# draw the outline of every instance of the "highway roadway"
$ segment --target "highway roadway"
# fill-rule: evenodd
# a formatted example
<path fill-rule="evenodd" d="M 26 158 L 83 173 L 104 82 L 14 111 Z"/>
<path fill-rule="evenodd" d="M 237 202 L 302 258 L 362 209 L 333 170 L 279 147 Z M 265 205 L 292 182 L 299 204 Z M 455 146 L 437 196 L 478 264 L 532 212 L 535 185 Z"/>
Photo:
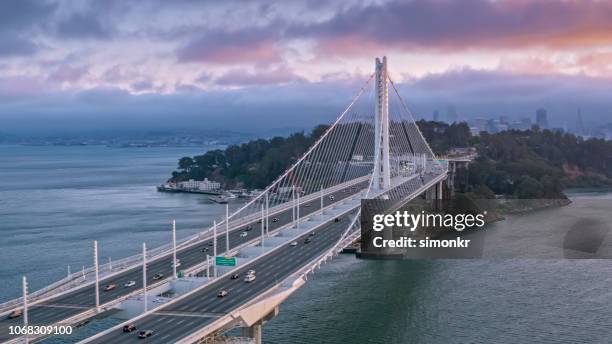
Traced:
<path fill-rule="evenodd" d="M 91 285 L 34 305 L 29 308 L 29 325 L 50 325 L 71 317 L 95 307 L 95 287 Z M 100 301 L 101 305 L 142 288 L 142 267 L 135 267 L 100 281 Z M 177 257 L 182 262 L 178 270 L 192 267 L 205 261 L 206 253 L 212 256 L 213 246 L 208 244 L 213 240 L 207 240 L 199 244 L 185 248 L 177 252 Z M 162 273 L 164 279 L 172 276 L 172 254 L 147 264 L 147 286 L 161 280 L 153 280 L 153 276 L 158 273 Z M 229 235 L 230 249 L 239 246 L 260 236 L 261 232 L 261 225 L 255 220 L 249 224 L 253 227 L 246 237 L 240 237 L 247 224 L 231 229 Z M 324 206 L 330 205 L 358 192 L 367 187 L 369 182 L 365 181 L 326 195 L 324 199 Z M 9 332 L 9 326 L 23 324 L 23 318 L 10 319 L 6 318 L 0 320 L 0 343 L 15 338 Z M 292 209 L 290 208 L 275 215 L 269 215 L 279 219 L 276 223 L 269 219 L 270 231 L 292 222 Z M 304 217 L 320 209 L 320 198 L 302 203 L 300 207 L 300 216 Z M 224 232 L 220 230 L 218 234 L 217 249 L 218 256 L 224 253 L 226 245 Z M 109 284 L 114 284 L 118 287 L 105 293 L 104 287 Z M 136 285 L 132 287 L 123 287 L 127 281 L 135 281 Z M 330 199 L 329 195 L 334 195 L 334 200 Z M 203 248 L 208 248 L 208 252 L 203 252 Z"/>
<path fill-rule="evenodd" d="M 113 330 L 97 338 L 85 342 L 89 344 L 142 342 L 151 343 L 166 343 L 175 342 L 203 328 L 257 297 L 301 268 L 334 245 L 346 229 L 350 219 L 356 210 L 340 218 L 340 222 L 335 222 L 333 218 L 316 230 L 313 237 L 306 233 L 297 240 L 298 244 L 295 248 L 288 244 L 264 257 L 237 270 L 240 278 L 236 280 L 227 277 L 223 277 L 200 290 L 174 303 L 163 306 L 156 311 L 138 320 L 124 322 L 136 324 L 137 330 L 130 333 L 124 333 L 121 328 Z M 399 184 L 389 195 L 392 200 L 400 200 L 410 195 L 440 175 L 428 173 Z M 250 284 L 242 280 L 249 269 L 256 270 L 256 280 Z M 145 340 L 138 338 L 138 332 L 142 330 L 151 330 L 154 334 Z M 217 293 L 224 289 L 230 293 L 221 299 Z M 313 240 L 309 243 L 304 242 L 309 236 Z"/>
<path fill-rule="evenodd" d="M 222 317 L 253 299 L 292 274 L 330 248 L 336 243 L 349 224 L 349 218 L 357 212 L 353 211 L 348 215 L 342 216 L 338 223 L 332 219 L 321 227 L 315 230 L 315 235 L 310 237 L 312 241 L 306 244 L 304 240 L 310 236 L 306 233 L 297 240 L 298 245 L 293 247 L 288 244 L 264 257 L 237 270 L 240 278 L 221 277 L 216 281 L 204 288 L 175 303 L 164 306 L 160 309 L 140 319 L 133 322 L 137 328 L 135 332 L 125 333 L 119 328 L 86 343 L 170 343 L 181 339 Z M 256 270 L 256 280 L 250 283 L 246 283 L 243 279 L 249 269 Z M 145 340 L 138 338 L 138 332 L 142 330 L 153 330 L 153 335 Z M 216 294 L 223 289 L 227 290 L 229 294 L 221 299 Z"/>

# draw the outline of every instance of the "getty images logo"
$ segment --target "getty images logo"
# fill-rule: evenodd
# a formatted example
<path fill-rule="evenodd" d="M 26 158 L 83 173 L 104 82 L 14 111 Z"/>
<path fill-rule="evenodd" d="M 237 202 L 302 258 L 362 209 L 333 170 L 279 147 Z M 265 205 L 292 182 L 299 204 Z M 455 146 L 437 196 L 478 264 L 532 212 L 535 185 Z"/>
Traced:
<path fill-rule="evenodd" d="M 383 230 L 387 227 L 392 227 L 400 229 L 404 228 L 414 232 L 418 227 L 425 228 L 451 228 L 457 231 L 462 231 L 467 228 L 475 227 L 480 228 L 485 225 L 485 221 L 486 211 L 480 214 L 431 214 L 423 212 L 414 214 L 407 211 L 398 211 L 393 214 L 377 214 L 373 215 L 373 230 L 379 232 Z"/>

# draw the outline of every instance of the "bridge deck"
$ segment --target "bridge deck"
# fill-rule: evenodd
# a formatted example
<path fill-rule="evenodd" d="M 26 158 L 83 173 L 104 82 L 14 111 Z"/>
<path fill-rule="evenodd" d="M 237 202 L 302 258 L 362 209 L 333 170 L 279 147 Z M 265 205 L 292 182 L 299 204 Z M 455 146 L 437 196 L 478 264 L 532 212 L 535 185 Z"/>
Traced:
<path fill-rule="evenodd" d="M 225 315 L 266 291 L 272 286 L 277 284 L 308 262 L 314 259 L 335 244 L 346 228 L 349 219 L 345 215 L 340 222 L 330 221 L 317 230 L 312 242 L 307 244 L 303 241 L 309 234 L 304 235 L 298 239 L 298 246 L 294 247 L 287 245 L 255 262 L 237 270 L 242 278 L 249 269 L 255 269 L 257 277 L 253 283 L 246 283 L 241 279 L 233 280 L 228 277 L 222 278 L 184 299 L 140 319 L 134 322 L 139 330 L 151 329 L 155 334 L 146 341 L 152 343 L 167 343 L 170 338 L 174 342 L 205 326 L 210 324 L 220 317 L 209 315 L 213 313 Z M 119 343 L 138 342 L 139 338 L 136 333 L 123 333 L 120 329 L 94 339 L 88 343 Z M 222 289 L 226 289 L 230 292 L 227 297 L 221 298 L 217 297 L 217 292 Z"/>
<path fill-rule="evenodd" d="M 357 213 L 357 209 L 353 209 L 339 222 L 334 222 L 332 217 L 316 230 L 316 234 L 308 245 L 304 241 L 308 234 L 302 235 L 298 240 L 298 246 L 292 247 L 287 244 L 259 260 L 248 264 L 236 270 L 242 277 L 235 281 L 228 277 L 222 278 L 208 285 L 200 290 L 173 303 L 163 306 L 159 309 L 133 322 L 139 330 L 154 330 L 154 335 L 147 339 L 150 343 L 165 343 L 171 338 L 175 343 L 236 310 L 270 289 L 305 266 L 335 245 L 349 225 L 349 218 Z M 442 174 L 427 174 L 399 182 L 389 194 L 392 198 L 411 199 L 442 177 Z M 123 333 L 119 326 L 83 342 L 87 343 L 138 342 L 139 338 L 136 333 Z M 252 283 L 246 283 L 241 279 L 248 269 L 256 269 L 257 279 Z M 217 292 L 222 289 L 230 290 L 227 297 L 217 298 Z"/>
<path fill-rule="evenodd" d="M 41 303 L 31 306 L 28 313 L 30 325 L 50 325 L 72 317 L 95 307 L 95 291 L 94 286 L 90 285 Z M 136 267 L 111 277 L 102 280 L 100 286 L 100 301 L 101 305 L 134 292 L 134 291 L 142 288 L 142 267 Z M 185 269 L 202 263 L 205 259 L 207 253 L 212 256 L 212 246 L 207 245 L 210 240 L 205 240 L 200 243 L 177 252 L 177 258 L 181 260 L 181 268 Z M 148 264 L 147 275 L 147 282 L 149 286 L 158 281 L 153 280 L 153 276 L 157 273 L 163 273 L 165 277 L 170 277 L 172 273 L 172 254 Z M 243 229 L 247 224 L 242 225 L 231 230 L 229 235 L 230 249 L 240 246 L 259 237 L 257 228 L 261 225 L 255 220 L 249 224 L 255 228 L 245 237 L 240 236 Z M 368 182 L 359 182 L 356 188 L 348 187 L 328 194 L 335 196 L 333 201 L 328 197 L 324 197 L 324 206 L 340 201 L 362 190 L 367 186 Z M 22 325 L 23 320 L 19 318 L 14 319 L 2 318 L 0 322 L 0 342 L 8 341 L 17 337 L 9 335 L 8 326 Z M 292 210 L 289 208 L 274 216 L 278 218 L 278 222 L 268 221 L 271 231 L 286 225 L 292 221 Z M 320 209 L 320 200 L 317 198 L 301 204 L 301 217 L 306 217 Z M 225 253 L 225 235 L 218 234 L 217 247 L 218 255 Z M 103 287 L 108 284 L 116 284 L 117 288 L 108 292 L 104 292 Z M 124 284 L 132 279 L 137 284 L 130 288 L 125 288 Z M 209 252 L 201 252 L 205 247 L 209 248 Z"/>

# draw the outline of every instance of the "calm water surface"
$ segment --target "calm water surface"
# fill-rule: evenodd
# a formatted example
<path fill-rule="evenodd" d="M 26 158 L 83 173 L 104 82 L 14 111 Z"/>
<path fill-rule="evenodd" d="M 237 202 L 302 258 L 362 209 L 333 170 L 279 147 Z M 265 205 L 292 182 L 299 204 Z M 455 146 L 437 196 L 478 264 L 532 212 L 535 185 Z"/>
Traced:
<path fill-rule="evenodd" d="M 100 146 L 51 147 L 43 146 L 0 146 L 0 302 L 20 295 L 20 276 L 26 272 L 33 291 L 65 276 L 69 264 L 73 271 L 93 265 L 92 241 L 98 239 L 101 263 L 110 259 L 116 259 L 139 253 L 144 239 L 151 248 L 171 241 L 170 220 L 177 218 L 177 236 L 183 237 L 194 233 L 223 213 L 223 207 L 209 202 L 204 195 L 158 193 L 154 187 L 166 180 L 182 156 L 200 154 L 213 147 L 167 148 L 111 148 Z"/>
<path fill-rule="evenodd" d="M 485 255 L 503 257 L 528 257 L 516 259 L 369 261 L 356 259 L 353 255 L 342 255 L 316 272 L 303 287 L 281 306 L 279 316 L 264 326 L 264 343 L 433 343 L 437 344 L 456 343 L 612 343 L 612 259 L 559 259 L 564 236 L 569 228 L 588 220 L 608 231 L 600 249 L 610 248 L 612 244 L 612 193 L 572 193 L 573 203 L 569 206 L 512 217 L 487 229 L 490 233 L 485 242 Z"/>

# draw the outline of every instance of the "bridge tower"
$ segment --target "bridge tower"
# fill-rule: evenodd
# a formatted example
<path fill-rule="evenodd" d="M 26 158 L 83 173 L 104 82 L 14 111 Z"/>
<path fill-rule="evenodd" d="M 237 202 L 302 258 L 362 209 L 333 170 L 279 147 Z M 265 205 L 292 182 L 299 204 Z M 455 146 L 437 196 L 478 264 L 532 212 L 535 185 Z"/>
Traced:
<path fill-rule="evenodd" d="M 382 59 L 376 58 L 375 63 L 375 95 L 376 99 L 375 108 L 375 156 L 376 160 L 374 165 L 373 178 L 373 187 L 378 190 L 389 189 L 391 182 L 390 178 L 389 145 L 389 131 L 388 90 L 387 59 L 385 55 Z"/>

